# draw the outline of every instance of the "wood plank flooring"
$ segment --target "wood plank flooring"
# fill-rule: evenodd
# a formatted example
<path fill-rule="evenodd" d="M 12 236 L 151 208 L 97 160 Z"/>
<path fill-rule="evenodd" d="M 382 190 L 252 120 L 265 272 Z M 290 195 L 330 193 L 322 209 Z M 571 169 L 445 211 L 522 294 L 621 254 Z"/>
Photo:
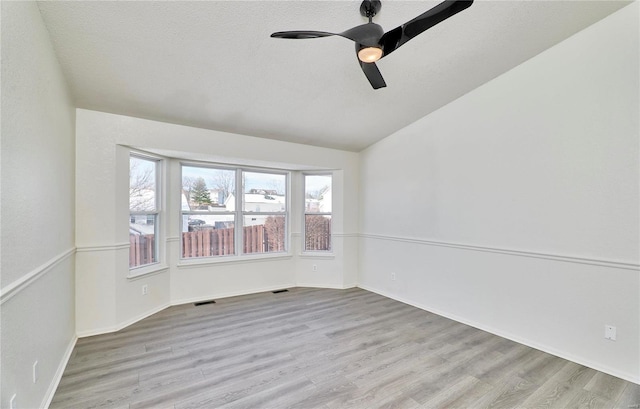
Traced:
<path fill-rule="evenodd" d="M 78 341 L 52 402 L 50 408 L 174 408 L 396 408 L 640 408 L 640 386 L 361 289 L 340 290 L 296 288 L 280 294 L 263 293 L 217 300 L 215 304 L 196 306 L 192 304 L 171 307 L 116 333 L 84 338 Z"/>

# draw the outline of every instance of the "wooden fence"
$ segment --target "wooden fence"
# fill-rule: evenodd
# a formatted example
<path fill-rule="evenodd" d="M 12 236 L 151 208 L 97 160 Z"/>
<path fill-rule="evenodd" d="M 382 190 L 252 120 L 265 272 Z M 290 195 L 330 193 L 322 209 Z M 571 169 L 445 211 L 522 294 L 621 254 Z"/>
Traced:
<path fill-rule="evenodd" d="M 153 234 L 148 235 L 130 234 L 130 252 L 129 259 L 130 267 L 135 267 L 155 262 L 155 240 Z"/>
<path fill-rule="evenodd" d="M 310 251 L 320 251 L 318 250 L 326 251 L 331 250 L 331 219 L 318 215 L 307 215 L 305 219 L 305 250 Z"/>
<path fill-rule="evenodd" d="M 235 254 L 234 239 L 234 234 L 235 228 L 227 228 L 223 229 L 204 229 L 182 233 L 182 257 L 185 258 L 218 256 Z M 284 251 L 284 234 L 281 235 L 276 232 L 269 234 L 269 226 L 261 225 L 243 226 L 243 253 L 261 253 L 273 251 Z"/>
<path fill-rule="evenodd" d="M 181 251 L 182 258 L 210 257 L 215 256 L 231 255 L 235 254 L 235 239 L 234 234 L 235 228 L 216 229 L 206 228 L 188 232 L 182 232 Z M 243 226 L 243 254 L 272 252 L 285 250 L 284 241 L 284 220 L 263 225 Z M 331 250 L 331 220 L 314 215 L 312 220 L 307 219 L 307 225 L 305 237 L 305 250 Z M 155 244 L 154 235 L 138 235 L 130 234 L 130 268 L 155 262 Z"/>

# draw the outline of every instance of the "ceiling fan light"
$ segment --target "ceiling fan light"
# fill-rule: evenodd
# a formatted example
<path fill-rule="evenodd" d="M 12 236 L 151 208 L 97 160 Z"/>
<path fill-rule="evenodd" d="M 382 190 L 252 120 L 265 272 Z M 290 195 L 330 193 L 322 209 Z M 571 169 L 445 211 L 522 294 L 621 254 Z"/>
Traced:
<path fill-rule="evenodd" d="M 383 53 L 382 49 L 377 47 L 365 47 L 358 51 L 358 57 L 362 62 L 367 63 L 373 63 L 377 61 L 382 57 Z"/>

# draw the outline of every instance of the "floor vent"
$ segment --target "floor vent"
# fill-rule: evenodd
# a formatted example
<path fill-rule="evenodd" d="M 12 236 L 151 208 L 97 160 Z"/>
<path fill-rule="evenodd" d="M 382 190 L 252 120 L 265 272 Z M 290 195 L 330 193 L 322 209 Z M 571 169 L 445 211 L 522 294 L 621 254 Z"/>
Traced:
<path fill-rule="evenodd" d="M 199 306 L 211 304 L 215 304 L 217 302 L 214 300 L 208 300 L 210 301 L 206 301 L 198 302 L 194 303 L 194 306 Z"/>
<path fill-rule="evenodd" d="M 288 289 L 283 289 L 279 290 L 275 290 L 271 292 L 274 294 L 282 293 L 284 292 L 288 292 Z"/>

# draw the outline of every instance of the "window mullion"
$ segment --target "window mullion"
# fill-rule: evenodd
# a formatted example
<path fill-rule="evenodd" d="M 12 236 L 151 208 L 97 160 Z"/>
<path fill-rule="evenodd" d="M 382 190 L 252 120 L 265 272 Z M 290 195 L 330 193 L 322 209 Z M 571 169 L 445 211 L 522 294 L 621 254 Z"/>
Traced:
<path fill-rule="evenodd" d="M 242 169 L 236 169 L 236 196 L 235 198 L 236 202 L 235 207 L 236 205 L 235 219 L 236 217 L 235 241 L 236 255 L 240 256 L 240 255 L 244 254 L 243 242 L 244 238 L 244 231 L 243 204 L 244 188 L 242 175 L 243 173 Z"/>

